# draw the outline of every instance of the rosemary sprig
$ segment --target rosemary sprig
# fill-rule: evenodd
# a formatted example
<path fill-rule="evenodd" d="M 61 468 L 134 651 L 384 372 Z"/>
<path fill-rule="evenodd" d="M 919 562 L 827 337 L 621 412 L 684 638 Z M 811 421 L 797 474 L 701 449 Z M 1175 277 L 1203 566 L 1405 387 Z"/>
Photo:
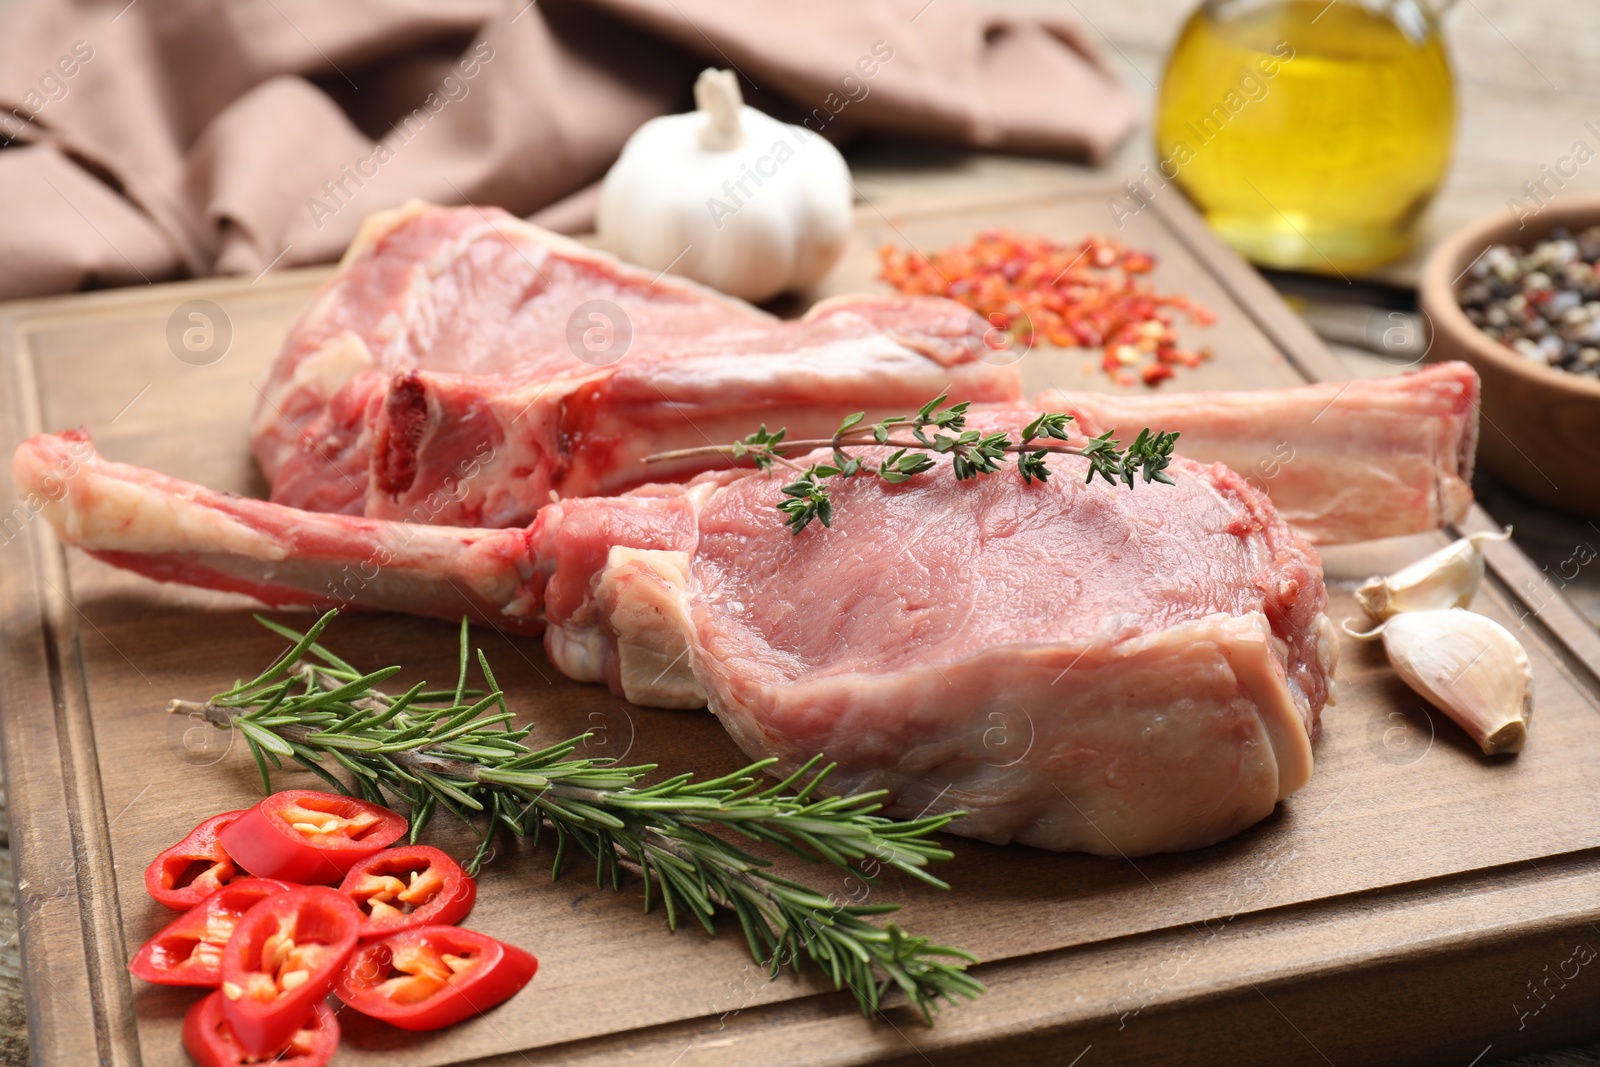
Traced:
<path fill-rule="evenodd" d="M 1125 450 L 1110 430 L 1079 445 L 1058 444 L 1070 440 L 1066 425 L 1074 417 L 1064 413 L 1041 413 L 1023 429 L 1017 442 L 1004 430 L 985 433 L 965 427 L 969 403 L 946 404 L 949 394 L 942 394 L 910 416 L 895 416 L 865 425 L 863 411 L 848 416 L 830 439 L 786 440 L 786 428 L 770 431 L 764 425 L 738 442 L 657 453 L 644 458 L 646 463 L 707 456 L 725 456 L 736 461 L 746 459 L 768 474 L 777 463 L 796 471 L 799 477 L 781 489 L 785 499 L 776 506 L 796 536 L 815 519 L 830 527 L 832 515 L 831 479 L 872 473 L 885 483 L 898 484 L 937 465 L 936 455 L 948 455 L 957 481 L 994 473 L 1015 453 L 1016 467 L 1025 484 L 1047 481 L 1051 473 L 1045 459 L 1050 455 L 1076 455 L 1089 459 L 1086 484 L 1099 475 L 1108 483 L 1133 487 L 1138 479 L 1173 484 L 1166 471 L 1179 433 L 1142 430 Z M 831 447 L 832 461 L 803 467 L 786 456 Z M 848 449 L 873 444 L 896 449 L 874 465 Z"/>
<path fill-rule="evenodd" d="M 766 759 L 719 778 L 699 782 L 686 772 L 644 785 L 656 765 L 617 766 L 613 760 L 575 757 L 588 733 L 537 749 L 526 743 L 530 731 L 516 728 L 481 648 L 475 657 L 488 691 L 467 689 L 469 657 L 467 622 L 462 623 L 459 674 L 453 690 L 427 692 L 421 682 L 397 697 L 375 688 L 401 670 L 397 666 L 363 673 L 317 643 L 337 608 L 302 633 L 257 615 L 259 623 L 295 644 L 266 671 L 201 704 L 175 699 L 168 710 L 201 713 L 215 726 L 239 730 L 251 750 L 265 790 L 271 791 L 271 771 L 291 759 L 342 792 L 387 805 L 386 793 L 410 808 L 412 842 L 441 808 L 482 833 L 482 843 L 466 867 L 474 874 L 489 856 L 495 828 L 538 841 L 547 829 L 555 838 L 552 878 L 561 876 L 575 847 L 595 860 L 597 884 L 620 889 L 624 867 L 641 875 L 647 912 L 659 898 L 671 929 L 687 913 L 711 933 L 717 907 L 734 912 L 754 958 L 774 977 L 784 965 L 800 967 L 802 954 L 818 964 L 838 989 L 848 988 L 869 1017 L 897 987 L 930 1023 L 940 1004 L 976 998 L 984 987 L 964 970 L 976 957 L 869 920 L 898 910 L 896 903 L 844 904 L 770 870 L 770 862 L 721 835 L 730 834 L 816 862 L 827 862 L 871 884 L 875 870 L 891 867 L 935 887 L 949 887 L 925 868 L 952 855 L 930 838 L 960 813 L 900 821 L 879 815 L 883 791 L 819 799 L 817 790 L 831 769 L 813 760 L 780 783 L 766 785 Z M 323 765 L 330 760 L 349 774 L 349 785 Z"/>

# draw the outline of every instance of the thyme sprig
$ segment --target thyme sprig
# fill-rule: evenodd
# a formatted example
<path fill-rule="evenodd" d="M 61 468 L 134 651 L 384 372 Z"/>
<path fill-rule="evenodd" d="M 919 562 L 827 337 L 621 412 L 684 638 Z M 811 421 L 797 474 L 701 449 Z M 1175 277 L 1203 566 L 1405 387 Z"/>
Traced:
<path fill-rule="evenodd" d="M 946 404 L 949 394 L 942 394 L 909 416 L 892 416 L 867 425 L 863 411 L 848 416 L 830 438 L 787 440 L 785 427 L 772 432 L 764 425 L 738 442 L 657 453 L 644 458 L 646 463 L 720 455 L 736 461 L 747 460 L 769 474 L 776 464 L 792 469 L 799 476 L 781 490 L 785 498 L 776 506 L 796 536 L 814 520 L 830 527 L 833 511 L 831 480 L 872 473 L 885 483 L 898 484 L 937 466 L 937 455 L 948 455 L 957 481 L 994 473 L 1014 454 L 1016 467 L 1025 484 L 1047 481 L 1051 473 L 1046 461 L 1049 455 L 1076 455 L 1090 460 L 1085 481 L 1091 484 L 1097 474 L 1109 483 L 1133 487 L 1138 479 L 1173 484 L 1166 472 L 1179 433 L 1143 430 L 1123 449 L 1111 430 L 1072 446 L 1066 424 L 1074 417 L 1064 413 L 1041 413 L 1023 428 L 1018 441 L 1004 431 L 983 432 L 966 427 L 969 403 Z M 786 456 L 830 447 L 831 461 L 802 466 Z M 875 464 L 849 449 L 870 444 L 896 449 Z"/>
<path fill-rule="evenodd" d="M 531 731 L 517 728 L 481 648 L 475 658 L 488 691 L 470 690 L 468 630 L 462 623 L 459 674 L 454 690 L 429 691 L 420 682 L 396 697 L 376 688 L 402 670 L 397 665 L 366 673 L 317 643 L 337 608 L 302 633 L 257 615 L 259 623 L 294 645 L 259 675 L 201 703 L 175 699 L 168 710 L 200 714 L 217 727 L 238 730 L 249 746 L 266 792 L 285 758 L 314 773 L 336 790 L 386 805 L 397 799 L 409 808 L 413 843 L 441 808 L 459 817 L 483 837 L 467 868 L 473 874 L 490 858 L 497 828 L 538 843 L 546 830 L 555 836 L 552 878 L 561 876 L 575 848 L 595 860 L 597 885 L 621 889 L 624 868 L 641 876 L 647 913 L 659 898 L 671 929 L 690 914 L 711 934 L 718 907 L 734 912 L 752 955 L 773 976 L 809 957 L 870 1016 L 896 988 L 931 1022 L 934 1010 L 981 994 L 984 987 L 964 970 L 976 957 L 870 920 L 898 910 L 894 903 L 846 904 L 772 871 L 770 861 L 729 839 L 729 835 L 848 871 L 853 878 L 876 884 L 875 871 L 890 867 L 937 888 L 949 888 L 926 867 L 952 856 L 931 837 L 960 813 L 897 821 L 878 814 L 884 791 L 829 797 L 816 796 L 831 768 L 815 759 L 775 785 L 760 773 L 775 760 L 762 760 L 719 778 L 698 781 L 686 772 L 645 784 L 656 765 L 624 766 L 574 755 L 588 733 L 538 749 L 527 743 Z M 349 774 L 349 784 L 329 770 L 329 761 Z"/>

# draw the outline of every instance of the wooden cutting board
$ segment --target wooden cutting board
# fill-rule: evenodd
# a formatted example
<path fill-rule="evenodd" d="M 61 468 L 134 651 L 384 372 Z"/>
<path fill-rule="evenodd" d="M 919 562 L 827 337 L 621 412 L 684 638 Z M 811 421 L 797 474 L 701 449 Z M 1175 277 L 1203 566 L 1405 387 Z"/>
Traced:
<path fill-rule="evenodd" d="M 1346 642 L 1312 782 L 1256 828 L 1209 850 L 1127 861 L 956 841 L 948 894 L 889 879 L 871 898 L 903 901 L 906 928 L 978 953 L 989 995 L 925 1028 L 901 1008 L 868 1022 L 813 974 L 766 982 L 727 923 L 714 940 L 643 913 L 637 886 L 600 892 L 583 866 L 551 883 L 549 857 L 509 843 L 486 869 L 471 926 L 535 950 L 543 962 L 535 982 L 506 1007 L 440 1035 L 407 1036 L 346 1016 L 340 1063 L 397 1067 L 448 1064 L 1017 1064 L 1471 1063 L 1600 1033 L 1600 639 L 1512 545 L 1490 545 L 1491 576 L 1474 607 L 1519 633 L 1533 664 L 1537 708 L 1525 753 L 1490 760 L 1390 674 L 1378 648 Z M 2 525 L 0 717 L 20 894 L 31 1035 L 38 1063 L 186 1064 L 177 1031 L 192 994 L 130 982 L 128 955 L 171 916 L 144 895 L 141 870 L 203 815 L 251 804 L 259 790 L 245 747 L 162 710 L 170 697 L 204 698 L 273 658 L 283 645 L 252 622 L 247 600 L 151 583 L 61 548 L 43 524 L 15 511 Z M 232 491 L 262 493 L 245 439 L 254 386 L 323 270 L 125 290 L 12 305 L 0 311 L 4 442 L 46 429 L 86 426 L 106 455 Z M 1159 256 L 1155 285 L 1202 298 L 1221 318 L 1188 338 L 1212 346 L 1218 358 L 1168 387 L 1259 387 L 1343 376 L 1343 369 L 1254 273 L 1216 242 L 1175 195 L 1132 219 L 1122 238 Z M 709 714 L 637 709 L 595 687 L 563 681 L 533 641 L 477 632 L 517 710 L 548 740 L 594 730 L 590 752 L 718 775 L 743 761 Z M 886 241 L 930 250 L 992 224 L 1071 239 L 1107 226 L 1103 194 L 936 209 L 890 219 L 863 208 L 856 244 L 825 290 L 872 289 L 876 248 Z M 343 618 L 325 640 L 356 664 L 402 663 L 434 681 L 453 677 L 452 627 L 402 617 Z M 1325 553 L 1334 619 L 1355 615 L 1353 584 L 1444 542 L 1440 534 Z M 175 358 L 167 333 L 197 299 L 222 309 L 232 337 L 221 358 Z M 1030 387 L 1108 388 L 1089 354 L 1036 350 L 1024 359 Z M 812 867 L 801 874 L 822 889 L 850 891 L 841 873 Z M 464 854 L 468 840 L 439 821 L 433 840 Z"/>

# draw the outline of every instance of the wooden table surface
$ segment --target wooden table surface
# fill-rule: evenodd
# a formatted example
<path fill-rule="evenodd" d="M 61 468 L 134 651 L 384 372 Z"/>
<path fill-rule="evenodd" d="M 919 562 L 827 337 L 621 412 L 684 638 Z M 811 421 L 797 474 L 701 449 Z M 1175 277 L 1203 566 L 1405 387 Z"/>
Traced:
<path fill-rule="evenodd" d="M 1548 0 L 1464 0 L 1447 18 L 1447 34 L 1458 83 L 1459 119 L 1455 161 L 1437 200 L 1423 221 L 1417 252 L 1396 264 L 1319 289 L 1316 299 L 1299 304 L 1320 329 L 1329 304 L 1341 317 L 1386 312 L 1393 294 L 1364 287 L 1364 281 L 1405 290 L 1414 284 L 1421 259 L 1432 242 L 1471 217 L 1507 209 L 1506 202 L 1580 140 L 1600 144 L 1584 124 L 1600 116 L 1600 5 Z M 1139 165 L 1153 160 L 1147 129 L 1140 129 L 1102 172 L 1044 160 L 889 145 L 861 145 L 849 153 L 863 200 L 885 216 L 932 199 L 965 199 L 998 191 L 1060 190 L 1138 173 Z M 996 6 L 1075 10 L 1126 82 L 1148 105 L 1159 81 L 1164 55 L 1195 0 L 984 0 Z M 1570 597 L 1591 620 L 1600 626 L 1600 568 L 1584 568 L 1571 580 L 1559 577 L 1576 548 L 1600 544 L 1600 527 L 1527 504 L 1507 488 L 1482 480 L 1475 488 L 1489 513 L 1516 526 L 1516 542 L 1553 577 L 1549 586 Z M 4 831 L 0 828 L 0 1065 L 28 1063 L 17 952 L 14 885 Z M 1516 1060 L 1519 1067 L 1589 1067 L 1600 1064 L 1600 1045 Z M 1388 364 L 1360 348 L 1333 344 L 1355 377 L 1388 372 Z M 1600 190 L 1600 164 L 1582 169 L 1555 194 Z M 1480 1064 L 1496 1062 L 1489 1049 Z"/>

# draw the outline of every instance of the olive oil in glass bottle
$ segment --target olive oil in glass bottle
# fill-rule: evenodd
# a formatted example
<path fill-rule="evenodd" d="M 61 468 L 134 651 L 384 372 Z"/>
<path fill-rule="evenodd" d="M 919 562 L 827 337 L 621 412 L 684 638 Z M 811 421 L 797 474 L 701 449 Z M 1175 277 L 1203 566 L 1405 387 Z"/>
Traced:
<path fill-rule="evenodd" d="M 1416 221 L 1437 189 L 1449 162 L 1455 125 L 1453 79 L 1439 28 L 1439 12 L 1414 0 L 1207 0 L 1188 21 L 1171 53 L 1161 85 L 1155 131 L 1159 170 L 1184 188 L 1214 229 L 1245 256 L 1265 266 L 1326 272 L 1361 270 L 1395 258 L 1409 250 Z"/>

